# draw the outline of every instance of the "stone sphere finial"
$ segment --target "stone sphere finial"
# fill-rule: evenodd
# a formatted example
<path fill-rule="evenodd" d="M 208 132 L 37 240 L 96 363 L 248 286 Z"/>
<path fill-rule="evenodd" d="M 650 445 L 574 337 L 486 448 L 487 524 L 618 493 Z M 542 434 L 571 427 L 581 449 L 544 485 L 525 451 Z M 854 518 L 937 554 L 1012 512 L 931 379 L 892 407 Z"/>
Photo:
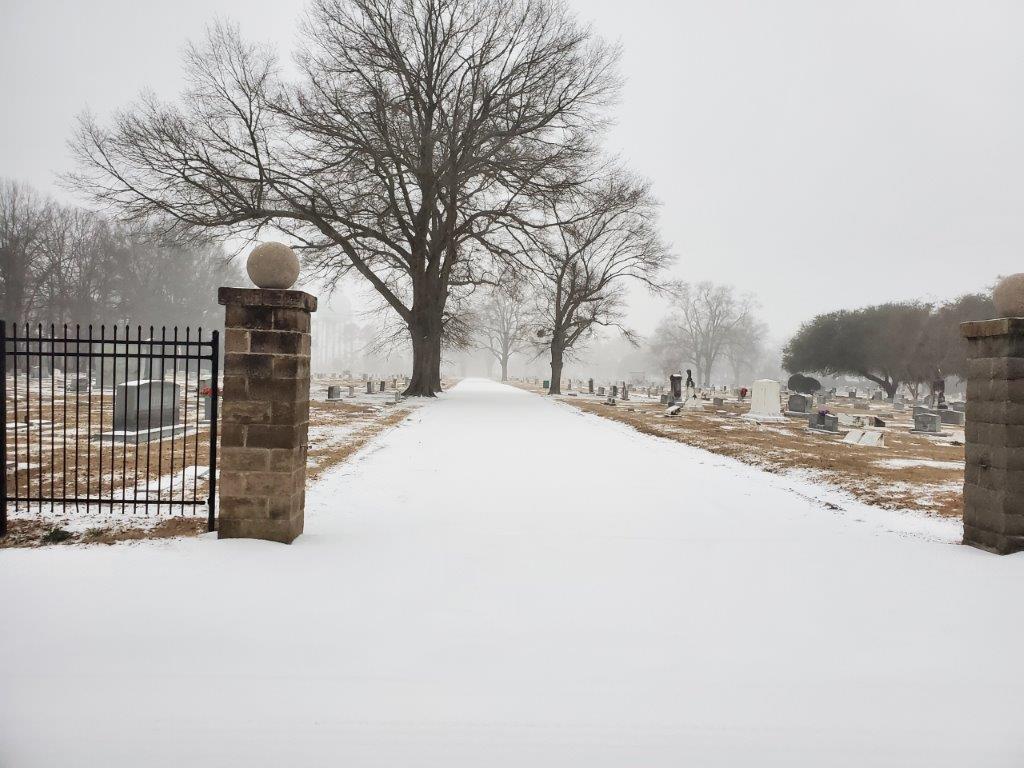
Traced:
<path fill-rule="evenodd" d="M 1024 273 L 1016 273 L 1003 278 L 996 286 L 993 292 L 993 300 L 999 317 L 1024 317 Z"/>
<path fill-rule="evenodd" d="M 248 276 L 257 287 L 267 289 L 287 289 L 293 286 L 299 275 L 300 267 L 298 258 L 290 247 L 280 242 L 265 242 L 255 247 L 248 257 L 246 265 Z"/>

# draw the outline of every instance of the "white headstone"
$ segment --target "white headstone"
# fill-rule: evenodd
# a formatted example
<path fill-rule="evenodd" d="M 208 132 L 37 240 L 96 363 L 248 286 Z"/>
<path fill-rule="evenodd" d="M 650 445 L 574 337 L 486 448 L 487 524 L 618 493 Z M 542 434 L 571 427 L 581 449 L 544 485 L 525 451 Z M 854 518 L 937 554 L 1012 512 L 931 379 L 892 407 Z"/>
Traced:
<path fill-rule="evenodd" d="M 778 381 L 770 379 L 762 379 L 753 381 L 751 399 L 751 409 L 745 417 L 762 421 L 783 421 L 787 420 L 781 415 L 781 386 Z"/>

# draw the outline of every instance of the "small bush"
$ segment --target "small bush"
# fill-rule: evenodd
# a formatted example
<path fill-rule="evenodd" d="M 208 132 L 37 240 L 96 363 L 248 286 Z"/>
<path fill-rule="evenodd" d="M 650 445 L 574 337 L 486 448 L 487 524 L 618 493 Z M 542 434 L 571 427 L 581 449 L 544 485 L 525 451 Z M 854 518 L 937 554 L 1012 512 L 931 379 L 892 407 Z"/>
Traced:
<path fill-rule="evenodd" d="M 787 383 L 787 388 L 791 391 L 802 394 L 811 395 L 822 389 L 820 382 L 813 378 L 797 373 L 790 377 Z"/>
<path fill-rule="evenodd" d="M 49 530 L 42 538 L 42 542 L 48 544 L 54 544 L 61 543 L 70 539 L 73 538 L 73 534 L 63 529 L 56 527 Z"/>

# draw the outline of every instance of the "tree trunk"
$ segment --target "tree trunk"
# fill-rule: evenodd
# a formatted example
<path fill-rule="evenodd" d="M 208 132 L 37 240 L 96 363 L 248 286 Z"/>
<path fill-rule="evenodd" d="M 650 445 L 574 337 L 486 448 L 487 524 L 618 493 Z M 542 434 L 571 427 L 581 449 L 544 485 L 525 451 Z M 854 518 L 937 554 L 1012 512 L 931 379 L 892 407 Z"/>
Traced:
<path fill-rule="evenodd" d="M 440 374 L 443 304 L 434 288 L 425 281 L 419 285 L 414 285 L 414 298 L 409 328 L 413 357 L 413 370 L 409 385 L 403 394 L 407 396 L 422 396 L 431 397 L 441 391 Z"/>
<path fill-rule="evenodd" d="M 509 355 L 506 354 L 502 357 L 501 362 L 501 382 L 507 382 L 508 376 L 508 369 Z"/>
<path fill-rule="evenodd" d="M 551 373 L 550 384 L 548 394 L 561 394 L 560 384 L 563 366 L 563 350 L 559 344 L 553 342 L 551 349 Z"/>
<path fill-rule="evenodd" d="M 442 359 L 440 327 L 439 325 L 437 336 L 432 342 L 433 348 L 431 354 L 431 386 L 434 393 L 439 393 L 443 391 L 441 383 L 441 376 L 440 372 Z"/>
<path fill-rule="evenodd" d="M 429 331 L 424 324 L 410 324 L 411 343 L 413 356 L 412 374 L 408 386 L 402 395 L 409 396 L 433 396 L 434 392 L 432 379 L 434 370 L 432 356 L 434 346 L 429 336 Z"/>

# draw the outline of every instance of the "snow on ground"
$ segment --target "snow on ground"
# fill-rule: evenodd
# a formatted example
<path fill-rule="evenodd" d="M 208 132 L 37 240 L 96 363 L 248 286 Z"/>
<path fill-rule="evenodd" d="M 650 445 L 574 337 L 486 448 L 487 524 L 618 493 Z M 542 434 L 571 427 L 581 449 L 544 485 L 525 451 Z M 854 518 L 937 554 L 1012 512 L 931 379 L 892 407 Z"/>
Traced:
<path fill-rule="evenodd" d="M 379 438 L 309 491 L 306 533 L 291 546 L 212 538 L 101 547 L 1 551 L 0 578 L 6 596 L 0 653 L 0 766 L 587 766 L 1018 766 L 1024 763 L 1024 668 L 1017 662 L 1024 642 L 1024 614 L 1019 609 L 1024 556 L 998 557 L 942 541 L 821 498 L 811 479 L 778 477 L 672 441 L 660 440 L 511 387 L 469 380 Z"/>
<path fill-rule="evenodd" d="M 889 459 L 875 462 L 877 465 L 886 467 L 897 468 L 927 467 L 939 469 L 963 469 L 964 465 L 964 461 L 945 461 L 921 459 Z"/>

